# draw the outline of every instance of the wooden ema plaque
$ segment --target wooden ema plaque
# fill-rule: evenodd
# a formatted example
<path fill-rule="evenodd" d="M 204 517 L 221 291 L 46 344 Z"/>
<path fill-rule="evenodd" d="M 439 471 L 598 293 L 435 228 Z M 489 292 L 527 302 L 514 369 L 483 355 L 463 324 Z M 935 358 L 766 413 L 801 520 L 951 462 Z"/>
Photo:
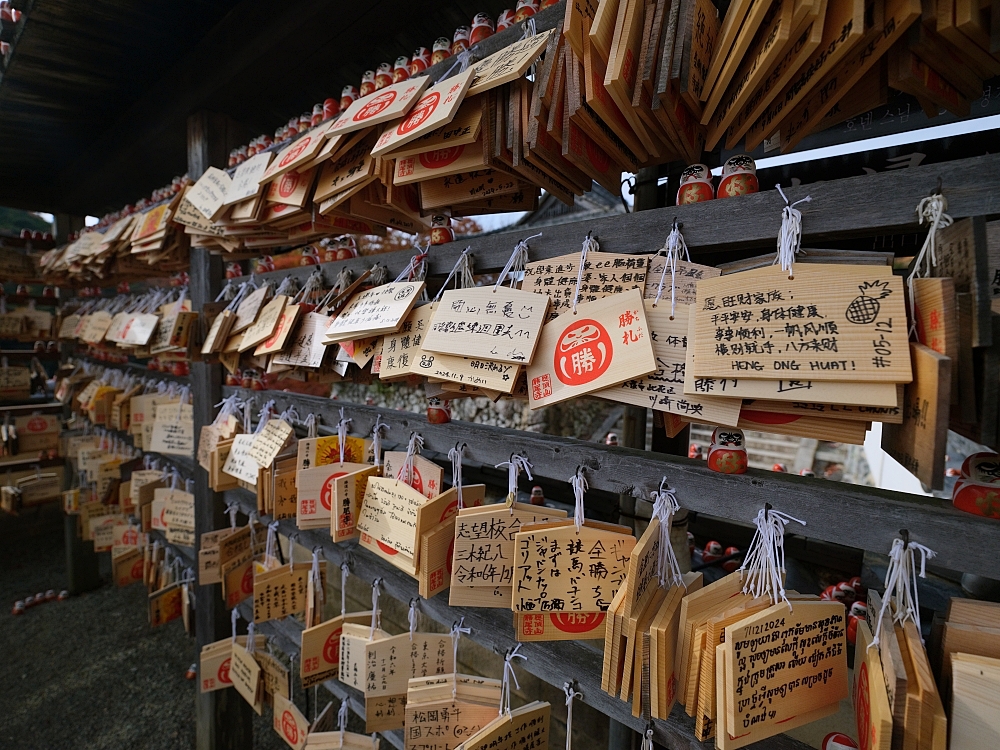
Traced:
<path fill-rule="evenodd" d="M 648 256 L 599 253 L 589 253 L 584 263 L 584 271 L 577 303 L 590 302 L 637 288 L 643 289 L 646 283 Z M 541 261 L 530 262 L 526 266 L 522 290 L 548 295 L 550 299 L 549 320 L 573 308 L 573 294 L 576 287 L 580 254 L 575 253 Z"/>
<path fill-rule="evenodd" d="M 475 74 L 475 68 L 470 68 L 464 72 L 431 86 L 403 119 L 388 126 L 378 140 L 372 152 L 372 156 L 381 156 L 389 152 L 397 152 L 392 155 L 398 158 L 398 149 L 450 123 L 456 115 Z"/>
<path fill-rule="evenodd" d="M 294 430 L 290 424 L 283 419 L 271 418 L 258 433 L 253 434 L 253 438 L 249 451 L 249 456 L 261 468 L 269 467 L 293 434 Z"/>
<path fill-rule="evenodd" d="M 564 510 L 541 508 L 516 502 L 512 507 L 501 504 L 459 510 L 456 519 L 453 540 L 453 553 L 450 562 L 451 583 L 449 605 L 489 607 L 509 609 L 511 604 L 515 559 L 515 536 L 525 524 L 541 523 L 567 518 Z"/>
<path fill-rule="evenodd" d="M 340 458 L 339 437 L 335 435 L 301 439 L 298 442 L 297 464 L 299 469 L 307 469 L 339 462 Z M 344 452 L 345 461 L 352 463 L 365 463 L 370 451 L 370 439 L 347 436 L 345 441 Z"/>
<path fill-rule="evenodd" d="M 260 311 L 255 321 L 245 330 L 237 350 L 241 353 L 255 347 L 272 336 L 290 298 L 279 294 L 266 304 Z"/>
<path fill-rule="evenodd" d="M 372 372 L 378 374 L 380 380 L 388 380 L 407 376 L 420 360 L 420 356 L 423 346 L 423 340 L 426 335 L 434 309 L 434 303 L 415 307 L 401 323 L 397 331 L 386 335 L 382 338 L 381 347 L 375 356 Z"/>
<path fill-rule="evenodd" d="M 840 405 L 852 405 L 863 404 L 875 407 L 897 407 L 900 400 L 899 385 L 891 383 L 862 383 L 812 380 L 762 380 L 743 378 L 700 378 L 694 376 L 695 346 L 687 346 L 686 356 L 684 393 L 693 396 L 708 394 L 732 398 L 755 399 L 759 398 L 768 401 L 797 402 L 804 400 Z M 689 341 L 693 341 L 695 336 L 695 316 L 690 316 Z"/>
<path fill-rule="evenodd" d="M 406 157 L 401 157 L 396 160 L 393 176 L 393 186 L 403 186 L 420 182 L 427 182 L 436 178 L 480 171 L 488 165 L 481 140 L 470 144 L 456 144 L 444 148 L 432 150 Z M 453 180 L 457 187 L 464 183 L 464 177 Z"/>
<path fill-rule="evenodd" d="M 233 205 L 258 196 L 262 189 L 262 181 L 274 154 L 270 152 L 262 152 L 255 155 L 238 165 L 232 177 L 232 182 L 224 201 L 224 205 Z"/>
<path fill-rule="evenodd" d="M 215 167 L 210 167 L 186 194 L 185 198 L 204 218 L 210 221 L 214 221 L 222 211 L 232 180 L 226 172 Z"/>
<path fill-rule="evenodd" d="M 277 693 L 274 697 L 272 729 L 294 750 L 301 750 L 305 747 L 309 730 L 309 723 L 293 702 L 284 696 Z"/>
<path fill-rule="evenodd" d="M 261 678 L 261 668 L 254 657 L 245 646 L 236 646 L 232 650 L 229 673 L 229 677 L 237 691 L 251 706 L 258 715 L 262 715 L 263 701 L 263 684 Z"/>
<path fill-rule="evenodd" d="M 670 303 L 662 301 L 657 305 L 646 298 L 644 308 L 656 359 L 656 371 L 644 377 L 628 380 L 614 387 L 593 394 L 611 400 L 671 413 L 688 419 L 705 421 L 714 424 L 737 426 L 740 417 L 741 399 L 709 396 L 693 397 L 683 394 L 686 356 L 691 305 L 678 304 L 672 317 Z"/>
<path fill-rule="evenodd" d="M 275 355 L 272 361 L 277 365 L 304 368 L 317 368 L 321 366 L 327 350 L 326 346 L 323 342 L 323 336 L 333 319 L 332 317 L 313 312 L 304 315 L 291 340 L 282 347 L 283 351 Z"/>
<path fill-rule="evenodd" d="M 515 612 L 525 613 L 550 612 L 562 613 L 591 612 L 606 612 L 616 592 L 625 580 L 628 562 L 636 541 L 624 526 L 588 521 L 578 530 L 571 520 L 528 525 L 515 534 L 515 562 L 511 608 Z"/>
<path fill-rule="evenodd" d="M 424 286 L 424 282 L 397 282 L 383 285 L 356 294 L 334 320 L 324 335 L 324 344 L 335 343 L 346 340 L 355 340 L 377 335 L 394 332 L 411 310 Z"/>
<path fill-rule="evenodd" d="M 861 621 L 858 625 L 856 641 L 852 691 L 852 701 L 854 708 L 858 736 L 863 738 L 861 746 L 868 750 L 890 750 L 892 737 L 893 719 L 886 692 L 884 678 L 877 648 L 872 650 L 868 647 L 874 637 L 866 622 Z"/>
<path fill-rule="evenodd" d="M 430 80 L 426 75 L 396 83 L 358 99 L 330 125 L 328 132 L 330 138 L 363 128 L 403 117 L 417 102 Z"/>
<path fill-rule="evenodd" d="M 436 498 L 441 493 L 444 473 L 442 468 L 433 462 L 419 455 L 415 455 L 409 483 L 411 487 L 428 499 Z M 406 476 L 400 477 L 400 471 L 403 466 L 406 455 L 405 451 L 386 451 L 383 456 L 383 477 L 403 480 Z"/>
<path fill-rule="evenodd" d="M 547 750 L 549 738 L 550 704 L 536 701 L 500 716 L 482 728 L 480 732 L 459 745 L 460 750 L 517 750 L 521 748 L 535 750 Z"/>
<path fill-rule="evenodd" d="M 366 713 L 366 730 L 372 732 L 403 728 L 405 716 L 404 711 L 407 700 L 407 686 L 410 679 L 455 672 L 453 642 L 450 634 L 407 633 L 369 642 L 365 647 L 366 681 L 364 686 Z"/>
<path fill-rule="evenodd" d="M 450 585 L 452 570 L 452 553 L 455 542 L 456 515 L 459 511 L 457 488 L 453 487 L 432 502 L 425 504 L 418 509 L 417 520 L 419 539 L 419 554 L 418 589 L 421 596 L 427 600 Z M 462 489 L 463 509 L 481 507 L 485 501 L 485 485 L 465 485 Z"/>
<path fill-rule="evenodd" d="M 342 463 L 338 462 L 297 471 L 296 481 L 298 505 L 297 510 L 297 525 L 301 528 L 318 528 L 329 527 L 334 541 L 344 541 L 357 535 L 355 527 L 368 478 L 376 474 L 375 466 L 363 463 Z"/>
<path fill-rule="evenodd" d="M 391 561 L 411 575 L 416 576 L 417 540 L 417 509 L 428 500 L 422 494 L 402 481 L 386 477 L 371 477 L 368 481 L 357 526 L 361 535 L 361 545 L 384 557 L 388 556 Z"/>
<path fill-rule="evenodd" d="M 529 398 L 532 409 L 596 391 L 655 372 L 656 363 L 640 290 L 634 290 L 579 305 L 574 314 L 568 314 L 548 323 L 543 329 L 536 355 L 528 368 Z"/>
<path fill-rule="evenodd" d="M 776 265 L 699 282 L 695 315 L 695 376 L 764 378 L 798 372 L 815 380 L 853 380 L 904 383 L 912 381 L 902 280 L 892 275 L 890 268 L 819 264 L 796 264 L 793 279 Z"/>
<path fill-rule="evenodd" d="M 721 275 L 721 269 L 681 260 L 677 261 L 671 282 L 671 272 L 664 255 L 659 254 L 650 256 L 642 296 L 647 300 L 656 300 L 661 279 L 663 283 L 660 305 L 671 305 L 671 284 L 674 289 L 674 303 L 694 305 L 697 301 L 697 283 L 704 279 L 715 278 Z"/>
<path fill-rule="evenodd" d="M 691 594 L 701 589 L 703 581 L 701 573 L 688 573 L 684 575 L 685 589 L 675 588 L 670 591 L 650 625 L 648 649 L 644 641 L 644 659 L 647 651 L 651 670 L 655 672 L 655 679 L 651 674 L 650 683 L 650 711 L 653 718 L 667 719 L 677 698 L 680 661 L 679 645 L 681 604 L 686 592 Z"/>
<path fill-rule="evenodd" d="M 939 232 L 937 265 L 931 267 L 931 274 L 936 277 L 951 278 L 955 294 L 971 293 L 973 301 L 972 347 L 987 347 L 992 345 L 991 300 L 990 279 L 988 275 L 989 258 L 986 226 L 984 217 L 973 217 L 957 221 Z"/>
<path fill-rule="evenodd" d="M 451 673 L 437 677 L 417 677 L 408 682 L 405 712 L 405 750 L 453 750 L 456 740 L 460 742 L 477 734 L 497 717 L 500 698 L 500 680 Z"/>
<path fill-rule="evenodd" d="M 232 681 L 230 677 L 231 657 L 234 644 L 245 648 L 247 641 L 247 636 L 237 636 L 235 644 L 230 637 L 202 647 L 199 657 L 199 692 L 204 693 L 224 689 L 232 686 Z M 256 647 L 261 649 L 265 647 L 266 636 L 256 635 L 255 640 Z"/>
<path fill-rule="evenodd" d="M 471 97 L 520 78 L 538 58 L 544 50 L 552 30 L 548 30 L 521 40 L 496 52 L 475 65 L 474 76 L 466 95 Z"/>
<path fill-rule="evenodd" d="M 301 640 L 300 671 L 303 688 L 309 688 L 331 679 L 337 679 L 339 675 L 340 653 L 340 643 L 344 623 L 363 625 L 370 623 L 372 613 L 368 611 L 337 616 L 318 625 L 303 630 Z"/>
<path fill-rule="evenodd" d="M 947 357 L 952 360 L 950 400 L 952 404 L 959 404 L 958 375 L 960 364 L 959 312 L 952 278 L 920 278 L 913 280 L 915 316 L 918 342 Z"/>
<path fill-rule="evenodd" d="M 394 148 L 392 152 L 384 155 L 388 159 L 397 159 L 429 151 L 460 145 L 466 145 L 476 142 L 481 131 L 482 121 L 482 104 L 480 100 L 466 97 L 450 122 L 422 135 L 407 143 Z M 420 210 L 418 204 L 398 205 L 401 208 Z M 395 199 L 389 202 L 396 204 Z"/>
<path fill-rule="evenodd" d="M 276 619 L 282 619 L 289 615 L 304 612 L 306 608 L 307 580 L 311 569 L 311 563 L 295 563 L 291 565 L 285 564 L 271 570 L 257 573 L 254 577 L 253 587 L 254 607 L 254 621 L 258 623 Z M 321 566 L 321 576 L 325 580 L 325 573 Z"/>
<path fill-rule="evenodd" d="M 307 168 L 323 144 L 328 126 L 321 125 L 306 132 L 279 152 L 272 163 L 268 166 L 258 181 L 262 185 L 277 179 L 289 172 Z M 255 191 L 244 198 L 257 195 Z"/>
<path fill-rule="evenodd" d="M 956 653 L 951 656 L 951 666 L 953 677 L 951 725 L 949 747 L 953 750 L 971 750 L 988 746 L 1000 730 L 1000 713 L 997 709 L 997 689 L 1000 684 L 1000 661 L 975 654 Z"/>
<path fill-rule="evenodd" d="M 532 360 L 548 310 L 548 295 L 503 287 L 497 288 L 480 287 L 478 288 L 446 291 L 436 307 L 423 343 L 425 351 L 518 364 L 527 364 Z"/>
<path fill-rule="evenodd" d="M 746 149 L 752 149 L 773 132 L 773 126 L 780 122 L 782 115 L 796 105 L 818 80 L 834 67 L 860 43 L 865 33 L 884 12 L 884 0 L 830 0 L 819 46 L 799 68 L 783 60 L 775 69 L 775 75 L 766 77 L 754 90 L 749 99 L 732 120 L 726 136 L 726 148 L 735 147 L 746 134 Z"/>
<path fill-rule="evenodd" d="M 838 702 L 847 696 L 845 612 L 841 602 L 797 601 L 792 608 L 782 602 L 726 628 L 725 641 L 716 650 L 716 676 L 723 675 L 718 688 L 718 725 L 716 741 L 721 750 L 731 750 L 774 735 L 836 711 Z"/>
<path fill-rule="evenodd" d="M 885 424 L 883 428 L 883 448 L 894 458 L 932 489 L 943 489 L 945 456 L 947 444 L 948 419 L 951 389 L 951 374 L 952 360 L 921 344 L 910 343 L 914 380 L 905 386 L 902 405 L 903 419 L 901 424 Z"/>

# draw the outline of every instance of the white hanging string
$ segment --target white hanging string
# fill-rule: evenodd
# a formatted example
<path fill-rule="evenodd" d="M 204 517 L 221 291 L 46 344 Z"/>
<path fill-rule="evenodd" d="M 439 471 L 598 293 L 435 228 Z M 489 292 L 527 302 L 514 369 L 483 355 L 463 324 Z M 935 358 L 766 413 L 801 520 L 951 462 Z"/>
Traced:
<path fill-rule="evenodd" d="M 574 474 L 569 480 L 574 492 L 575 502 L 574 521 L 578 534 L 584 522 L 584 495 L 589 486 L 585 476 L 583 467 L 579 466 Z"/>
<path fill-rule="evenodd" d="M 412 486 L 413 478 L 413 468 L 414 456 L 419 454 L 423 446 L 424 442 L 423 437 L 414 431 L 410 437 L 405 457 L 402 465 L 397 473 L 396 479 Z"/>
<path fill-rule="evenodd" d="M 886 572 L 885 590 L 879 612 L 874 635 L 869 647 L 876 645 L 880 642 L 882 624 L 886 613 L 891 611 L 890 607 L 893 603 L 895 608 L 892 620 L 901 623 L 909 620 L 913 621 L 922 638 L 917 585 L 917 577 L 926 578 L 926 559 L 935 557 L 936 553 L 923 545 L 913 542 L 907 542 L 897 537 L 893 542 L 889 555 L 889 565 Z M 921 557 L 919 571 L 915 563 L 915 552 L 919 552 Z"/>
<path fill-rule="evenodd" d="M 352 423 L 354 419 L 345 418 L 344 408 L 342 406 L 339 411 L 340 415 L 340 420 L 337 425 L 339 452 L 340 462 L 342 465 L 345 461 L 345 456 L 347 435 L 348 425 Z"/>
<path fill-rule="evenodd" d="M 346 697 L 342 701 L 338 713 L 338 721 L 341 743 L 342 747 L 343 746 L 345 734 L 347 726 L 349 709 L 348 700 Z"/>
<path fill-rule="evenodd" d="M 455 289 L 469 288 L 475 285 L 473 280 L 472 267 L 470 256 L 471 246 L 464 249 L 447 277 L 439 290 L 433 299 L 433 302 L 438 302 L 448 285 L 455 276 L 458 275 L 455 285 Z"/>
<path fill-rule="evenodd" d="M 785 592 L 783 580 L 784 564 L 784 553 L 783 542 L 785 526 L 792 520 L 804 526 L 805 522 L 778 511 L 766 507 L 758 512 L 755 522 L 757 529 L 743 564 L 739 569 L 744 580 L 742 592 L 755 598 L 763 596 L 768 596 L 774 605 L 783 600 L 792 609 Z"/>
<path fill-rule="evenodd" d="M 455 447 L 449 450 L 448 456 L 452 463 L 452 483 L 457 492 L 457 506 L 458 510 L 463 510 L 462 479 L 462 462 L 466 443 L 458 444 L 457 442 Z"/>
<path fill-rule="evenodd" d="M 776 188 L 786 204 L 782 211 L 782 221 L 777 242 L 778 251 L 774 263 L 780 263 L 782 270 L 792 274 L 795 255 L 801 250 L 801 211 L 794 207 L 798 204 L 811 201 L 811 195 L 790 204 L 779 183 Z"/>
<path fill-rule="evenodd" d="M 226 511 L 229 515 L 230 519 L 231 530 L 235 530 L 237 526 L 236 516 L 239 510 L 239 506 L 235 503 L 232 503 L 227 506 Z"/>
<path fill-rule="evenodd" d="M 498 469 L 505 466 L 508 468 L 508 493 L 506 501 L 507 507 L 511 508 L 511 514 L 513 514 L 513 506 L 516 501 L 519 473 L 522 469 L 527 475 L 530 482 L 534 479 L 531 473 L 532 466 L 525 456 L 518 454 L 511 454 L 509 461 L 494 465 Z"/>
<path fill-rule="evenodd" d="M 320 547 L 315 547 L 312 552 L 312 565 L 310 571 L 310 576 L 312 580 L 316 598 L 317 609 L 321 609 L 325 601 L 325 588 L 322 584 L 322 579 L 320 565 Z"/>
<path fill-rule="evenodd" d="M 509 277 L 510 287 L 514 288 L 518 280 L 517 276 L 524 271 L 528 260 L 529 240 L 542 236 L 541 231 L 538 234 L 530 236 L 519 241 L 515 247 L 506 265 L 500 273 L 494 286 L 494 292 L 500 288 Z"/>
<path fill-rule="evenodd" d="M 417 629 L 418 621 L 417 607 L 418 605 L 418 598 L 414 598 L 410 600 L 408 615 L 409 635 L 411 642 Z"/>
<path fill-rule="evenodd" d="M 573 300 L 573 314 L 575 315 L 577 311 L 577 306 L 580 295 L 586 259 L 589 252 L 599 250 L 599 245 L 596 239 L 592 237 L 592 233 L 589 231 L 582 244 L 582 248 L 579 263 L 578 273 Z"/>
<path fill-rule="evenodd" d="M 671 279 L 671 319 L 673 319 L 676 309 L 676 265 L 683 250 L 684 260 L 690 262 L 689 251 L 684 238 L 680 230 L 680 225 L 675 219 L 670 233 L 664 245 L 665 260 L 653 306 L 656 307 L 661 299 L 667 270 L 670 269 Z"/>
<path fill-rule="evenodd" d="M 653 735 L 653 728 L 647 728 L 642 737 L 640 750 L 654 750 Z"/>
<path fill-rule="evenodd" d="M 307 438 L 315 438 L 317 435 L 317 416 L 313 413 L 309 413 L 303 422 L 303 426 L 307 429 Z"/>
<path fill-rule="evenodd" d="M 427 251 L 421 251 L 416 255 L 412 256 L 408 264 L 395 279 L 393 283 L 398 283 L 406 281 L 411 281 L 415 280 L 421 266 L 424 262 L 427 256 Z M 416 249 L 420 250 L 419 245 Z"/>
<path fill-rule="evenodd" d="M 456 67 L 460 68 L 457 72 L 461 73 L 466 70 L 471 61 L 473 53 L 471 49 L 466 49 L 459 52 L 455 61 L 441 78 L 442 81 L 448 78 Z"/>
<path fill-rule="evenodd" d="M 505 656 L 503 674 L 501 686 L 499 716 L 510 715 L 510 705 L 511 691 L 510 682 L 513 681 L 515 687 L 519 689 L 519 684 L 513 669 L 512 661 L 515 657 L 526 661 L 527 657 L 519 653 L 521 645 L 519 642 L 512 650 L 508 651 Z"/>
<path fill-rule="evenodd" d="M 234 608 L 231 613 L 232 639 L 232 643 L 235 644 L 237 640 L 237 623 L 240 616 L 239 611 Z"/>
<path fill-rule="evenodd" d="M 344 561 L 341 565 L 341 614 L 342 616 L 346 614 L 346 589 L 347 581 L 350 569 L 348 562 Z"/>
<path fill-rule="evenodd" d="M 255 623 L 251 620 L 248 625 L 248 629 L 246 649 L 248 653 L 252 654 L 256 651 L 255 636 Z"/>
<path fill-rule="evenodd" d="M 374 580 L 372 584 L 372 616 L 369 640 L 373 640 L 376 630 L 380 628 L 381 614 L 379 608 L 380 587 L 382 580 L 380 577 Z"/>
<path fill-rule="evenodd" d="M 659 519 L 658 578 L 661 587 L 674 587 L 684 585 L 683 578 L 671 541 L 672 520 L 674 515 L 680 508 L 675 495 L 675 491 L 668 486 L 666 477 L 662 478 L 658 491 L 650 493 L 653 501 L 652 517 Z"/>
<path fill-rule="evenodd" d="M 371 272 L 369 278 L 373 287 L 384 285 L 388 278 L 388 270 L 383 264 L 375 263 L 371 269 Z"/>
<path fill-rule="evenodd" d="M 373 453 L 373 465 L 377 468 L 381 468 L 381 457 L 382 429 L 389 430 L 390 426 L 383 421 L 381 415 L 377 414 L 376 422 L 372 430 L 373 441 L 372 445 Z"/>
<path fill-rule="evenodd" d="M 916 209 L 919 225 L 928 224 L 929 230 L 924 242 L 913 264 L 913 269 L 907 282 L 911 319 L 910 336 L 916 336 L 916 315 L 914 285 L 915 279 L 929 276 L 932 267 L 936 266 L 936 235 L 939 230 L 951 225 L 953 221 L 952 217 L 946 213 L 947 207 L 947 199 L 938 191 L 921 200 Z"/>
<path fill-rule="evenodd" d="M 453 648 L 453 662 L 456 674 L 458 671 L 458 650 L 460 638 L 462 634 L 471 635 L 471 628 L 464 625 L 464 615 L 459 621 L 454 622 L 450 632 Z M 457 690 L 457 682 L 453 690 Z"/>
<path fill-rule="evenodd" d="M 565 746 L 566 750 L 571 750 L 572 730 L 573 703 L 575 698 L 585 699 L 582 692 L 576 691 L 570 682 L 566 682 L 563 686 L 563 690 L 566 696 L 566 706 L 567 710 L 566 727 L 566 741 Z"/>

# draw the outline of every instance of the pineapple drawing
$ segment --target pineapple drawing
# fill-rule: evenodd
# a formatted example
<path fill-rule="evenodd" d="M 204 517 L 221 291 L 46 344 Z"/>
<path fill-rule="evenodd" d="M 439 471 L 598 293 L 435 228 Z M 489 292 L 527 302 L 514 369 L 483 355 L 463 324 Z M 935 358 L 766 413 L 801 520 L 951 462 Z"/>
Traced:
<path fill-rule="evenodd" d="M 880 311 L 880 300 L 891 294 L 892 290 L 888 289 L 889 281 L 866 282 L 859 286 L 861 295 L 852 300 L 846 311 L 845 316 L 849 322 L 857 324 L 869 324 L 875 322 Z"/>

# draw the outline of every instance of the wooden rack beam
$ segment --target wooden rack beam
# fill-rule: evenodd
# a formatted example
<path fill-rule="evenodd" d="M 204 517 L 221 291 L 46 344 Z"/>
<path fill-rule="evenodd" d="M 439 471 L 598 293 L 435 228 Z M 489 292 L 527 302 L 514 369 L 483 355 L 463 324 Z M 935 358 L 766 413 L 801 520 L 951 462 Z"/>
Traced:
<path fill-rule="evenodd" d="M 954 219 L 1000 213 L 1000 154 L 983 156 L 784 189 L 791 202 L 810 196 L 812 202 L 800 204 L 804 245 L 816 247 L 825 241 L 920 230 L 915 209 L 921 199 L 940 186 L 948 200 L 948 212 Z M 682 223 L 685 239 L 695 261 L 713 263 L 721 256 L 757 248 L 774 250 L 784 203 L 776 189 L 751 195 L 680 206 L 671 206 L 592 220 L 543 227 L 541 236 L 530 241 L 530 260 L 540 260 L 580 251 L 582 240 L 590 230 L 598 236 L 602 251 L 618 253 L 654 253 L 661 247 L 675 218 Z M 446 276 L 466 247 L 472 247 L 476 272 L 497 271 L 505 265 L 517 241 L 530 234 L 525 228 L 466 238 L 431 248 L 428 275 Z M 342 268 L 349 268 L 356 276 L 377 262 L 388 267 L 390 279 L 405 269 L 415 251 L 410 249 L 335 262 L 259 274 L 258 278 L 279 281 L 289 275 L 303 281 L 318 268 L 322 270 L 330 284 Z"/>
<path fill-rule="evenodd" d="M 238 393 L 244 398 L 256 395 L 275 400 L 279 412 L 294 404 L 300 413 L 314 413 L 327 424 L 337 423 L 341 406 L 353 420 L 352 434 L 368 435 L 379 413 L 390 426 L 393 439 L 400 440 L 414 430 L 423 435 L 425 448 L 445 454 L 457 443 L 466 443 L 466 462 L 492 465 L 508 460 L 511 452 L 523 452 L 532 463 L 534 474 L 568 481 L 580 464 L 587 468 L 587 479 L 592 488 L 618 493 L 635 489 L 647 498 L 665 475 L 683 508 L 749 524 L 765 502 L 806 522 L 806 526 L 791 525 L 789 533 L 880 553 L 889 550 L 900 529 L 907 528 L 911 538 L 937 551 L 936 563 L 948 569 L 1000 579 L 1000 557 L 994 553 L 999 523 L 953 509 L 946 500 L 754 469 L 742 475 L 724 475 L 710 470 L 703 461 L 605 445 L 598 451 L 590 442 L 458 421 L 442 425 L 431 424 L 421 415 L 284 392 L 224 388 L 224 394 Z"/>
<path fill-rule="evenodd" d="M 560 642 L 525 642 L 519 651 L 528 658 L 518 665 L 547 683 L 560 687 L 567 681 L 576 681 L 586 703 L 612 718 L 640 732 L 646 729 L 646 722 L 631 715 L 631 705 L 603 691 L 600 686 L 603 663 L 603 651 L 587 641 L 564 641 Z M 369 582 L 381 577 L 383 592 L 399 601 L 406 602 L 418 595 L 417 582 L 394 566 L 361 548 L 354 542 L 335 544 L 329 535 L 314 531 L 299 531 L 292 520 L 279 521 L 279 533 L 297 536 L 297 542 L 308 547 L 320 547 L 326 559 L 337 566 L 347 560 L 351 566 L 351 573 Z M 450 607 L 446 595 L 439 595 L 430 600 L 420 600 L 420 611 L 447 628 L 463 616 L 471 631 L 470 639 L 500 655 L 516 645 L 512 612 L 495 609 Z M 653 721 L 654 740 L 672 750 L 712 750 L 714 742 L 701 743 L 694 740 L 694 721 L 676 705 L 668 721 Z M 237 502 L 245 514 L 256 510 L 256 495 L 239 488 L 225 493 L 227 502 Z M 766 740 L 767 750 L 805 750 L 808 746 L 783 735 Z"/>

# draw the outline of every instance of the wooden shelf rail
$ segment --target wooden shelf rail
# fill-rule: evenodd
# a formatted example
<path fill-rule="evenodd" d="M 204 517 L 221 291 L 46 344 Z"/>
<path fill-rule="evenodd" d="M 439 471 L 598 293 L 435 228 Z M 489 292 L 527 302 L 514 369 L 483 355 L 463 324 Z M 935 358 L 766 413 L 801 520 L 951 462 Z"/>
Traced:
<path fill-rule="evenodd" d="M 413 430 L 423 435 L 425 449 L 445 454 L 457 443 L 466 443 L 466 463 L 492 465 L 508 460 L 511 452 L 524 452 L 538 475 L 568 481 L 580 464 L 586 467 L 590 487 L 615 493 L 637 490 L 647 498 L 665 475 L 683 508 L 748 524 L 765 503 L 806 521 L 806 526 L 790 525 L 788 533 L 885 554 L 902 528 L 908 529 L 911 538 L 937 551 L 936 564 L 952 570 L 1000 578 L 1000 559 L 993 547 L 1000 523 L 955 510 L 946 500 L 754 469 L 742 475 L 722 475 L 707 468 L 706 462 L 625 448 L 600 446 L 585 441 L 456 421 L 443 425 L 429 424 L 424 416 L 316 397 L 282 392 L 225 388 L 223 393 L 274 399 L 279 412 L 295 404 L 300 414 L 315 413 L 328 425 L 337 423 L 341 406 L 353 421 L 351 434 L 368 435 L 379 413 L 390 426 L 393 441 L 403 441 Z"/>
<path fill-rule="evenodd" d="M 819 247 L 823 242 L 883 234 L 920 231 L 915 210 L 920 200 L 940 186 L 948 201 L 948 212 L 954 219 L 1000 213 L 1000 153 L 784 189 L 791 202 L 810 195 L 810 203 L 801 204 L 804 247 Z M 760 254 L 775 249 L 784 203 L 776 189 L 755 194 L 682 206 L 672 206 L 541 228 L 542 236 L 531 240 L 529 256 L 532 261 L 580 252 L 582 241 L 591 230 L 599 237 L 601 251 L 620 253 L 653 253 L 662 247 L 675 218 L 683 224 L 683 233 L 694 260 L 710 264 L 736 257 Z M 476 273 L 502 270 L 518 240 L 534 232 L 519 229 L 470 237 L 430 249 L 428 275 L 446 277 L 465 248 L 471 247 Z M 342 268 L 349 268 L 356 276 L 376 263 L 387 266 L 392 279 L 406 268 L 415 250 L 409 249 L 330 263 L 258 274 L 258 279 L 273 279 L 276 283 L 288 275 L 303 281 L 319 267 L 330 284 Z"/>

